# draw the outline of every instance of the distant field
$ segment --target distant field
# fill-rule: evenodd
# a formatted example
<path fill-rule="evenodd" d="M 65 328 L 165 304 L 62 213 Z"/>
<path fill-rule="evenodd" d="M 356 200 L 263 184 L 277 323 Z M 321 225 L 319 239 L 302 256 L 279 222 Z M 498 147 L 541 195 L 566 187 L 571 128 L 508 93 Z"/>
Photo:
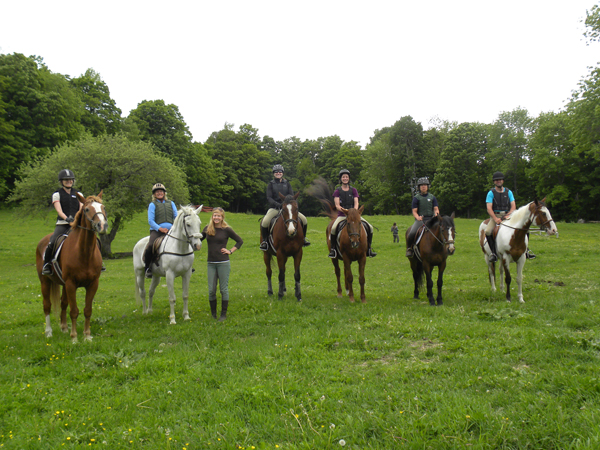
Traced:
<path fill-rule="evenodd" d="M 55 336 L 46 340 L 39 284 L 35 270 L 35 247 L 39 239 L 53 230 L 52 220 L 22 220 L 18 211 L 0 211 L 0 348 L 0 448 L 77 448 L 90 447 L 139 449 L 301 449 L 364 448 L 584 449 L 600 448 L 600 275 L 600 224 L 558 224 L 559 238 L 532 235 L 531 247 L 539 257 L 524 268 L 524 304 L 506 302 L 501 292 L 491 296 L 485 264 L 476 237 L 480 221 L 457 218 L 456 254 L 450 257 L 444 279 L 444 306 L 431 308 L 423 292 L 419 301 L 412 299 L 413 287 L 409 264 L 404 256 L 403 233 L 413 220 L 407 216 L 378 216 L 366 217 L 377 229 L 373 245 L 379 256 L 367 261 L 366 305 L 335 297 L 335 277 L 325 243 L 326 218 L 309 218 L 309 241 L 302 265 L 302 303 L 296 302 L 293 293 L 293 264 L 289 263 L 287 296 L 281 301 L 268 296 L 256 215 L 227 214 L 226 219 L 246 243 L 231 259 L 230 304 L 227 322 L 219 323 L 210 318 L 206 284 L 206 247 L 197 253 L 190 290 L 190 322 L 181 320 L 181 285 L 177 290 L 177 325 L 168 325 L 169 308 L 165 283 L 158 287 L 152 316 L 144 316 L 134 298 L 132 258 L 108 259 L 92 313 L 92 342 L 72 344 L 68 334 L 61 334 L 56 317 L 51 317 Z M 139 215 L 118 234 L 111 249 L 116 253 L 131 252 L 136 241 L 148 233 L 144 214 Z M 390 228 L 396 221 L 401 231 L 401 245 L 393 244 Z M 84 319 L 81 315 L 77 327 L 81 338 Z M 200 214 L 204 226 L 208 223 L 208 213 Z"/>

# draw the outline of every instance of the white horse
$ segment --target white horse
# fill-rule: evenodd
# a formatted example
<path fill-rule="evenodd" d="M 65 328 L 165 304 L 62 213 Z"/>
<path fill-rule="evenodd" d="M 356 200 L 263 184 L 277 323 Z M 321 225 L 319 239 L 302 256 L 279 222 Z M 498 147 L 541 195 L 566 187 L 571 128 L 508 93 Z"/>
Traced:
<path fill-rule="evenodd" d="M 143 254 L 150 236 L 145 237 L 138 241 L 133 250 L 133 260 L 136 283 L 136 298 L 143 304 L 143 314 L 152 313 L 152 305 L 154 293 L 162 277 L 166 276 L 170 306 L 170 324 L 176 324 L 175 315 L 175 307 L 176 299 L 174 289 L 174 281 L 176 277 L 182 276 L 183 320 L 190 320 L 188 309 L 188 294 L 194 256 L 194 250 L 201 250 L 201 221 L 198 215 L 202 210 L 202 206 L 196 209 L 190 206 L 182 206 L 169 232 L 164 238 L 159 248 L 157 257 L 159 265 L 152 264 L 152 278 L 148 298 L 148 307 L 146 307 L 145 290 L 145 266 L 143 260 Z"/>
<path fill-rule="evenodd" d="M 535 225 L 550 235 L 558 235 L 557 228 L 548 209 L 544 203 L 545 199 L 541 201 L 535 201 L 523 206 L 512 213 L 509 219 L 496 226 L 495 230 L 496 254 L 498 258 L 499 266 L 500 290 L 504 290 L 503 273 L 505 271 L 506 291 L 506 300 L 511 302 L 510 288 L 511 278 L 509 268 L 510 262 L 515 262 L 517 266 L 518 297 L 520 302 L 524 303 L 522 292 L 522 274 L 526 259 L 526 251 L 528 247 L 528 239 L 527 234 L 531 225 Z M 495 263 L 488 261 L 491 253 L 485 234 L 486 227 L 491 219 L 487 219 L 479 226 L 479 242 L 486 260 L 492 292 L 496 292 L 495 279 Z"/>

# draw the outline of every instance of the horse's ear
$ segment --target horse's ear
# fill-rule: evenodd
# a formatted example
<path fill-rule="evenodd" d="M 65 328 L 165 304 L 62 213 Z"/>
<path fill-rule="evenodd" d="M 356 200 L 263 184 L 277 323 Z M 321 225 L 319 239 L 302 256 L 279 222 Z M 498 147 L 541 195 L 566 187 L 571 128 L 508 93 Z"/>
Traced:
<path fill-rule="evenodd" d="M 79 192 L 77 192 L 76 195 L 80 203 L 84 204 L 85 202 L 85 197 Z"/>
<path fill-rule="evenodd" d="M 546 201 L 546 197 L 544 197 L 540 202 L 543 204 L 545 204 Z"/>
<path fill-rule="evenodd" d="M 293 197 L 296 201 L 299 196 L 300 192 L 301 191 L 298 191 L 294 196 L 295 197 Z"/>
<path fill-rule="evenodd" d="M 98 195 L 97 197 L 101 199 L 102 201 L 103 190 L 103 188 Z"/>
<path fill-rule="evenodd" d="M 454 220 L 455 216 L 455 212 L 453 211 L 450 217 Z"/>
<path fill-rule="evenodd" d="M 203 206 L 203 205 L 201 205 L 194 211 L 197 216 L 202 210 Z"/>
<path fill-rule="evenodd" d="M 358 210 L 358 211 L 361 216 L 364 210 L 364 205 L 362 205 Z"/>
<path fill-rule="evenodd" d="M 341 209 L 342 213 L 343 213 L 347 216 L 349 211 L 347 211 L 349 210 L 342 207 Z"/>
<path fill-rule="evenodd" d="M 279 193 L 279 197 L 283 200 L 285 200 L 285 196 L 280 192 Z"/>

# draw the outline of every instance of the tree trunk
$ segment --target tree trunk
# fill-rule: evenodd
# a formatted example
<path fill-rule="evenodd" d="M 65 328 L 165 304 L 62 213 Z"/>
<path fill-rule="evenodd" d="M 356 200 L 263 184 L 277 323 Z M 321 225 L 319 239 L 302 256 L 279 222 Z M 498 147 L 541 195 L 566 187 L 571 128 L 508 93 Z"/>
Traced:
<path fill-rule="evenodd" d="M 101 251 L 103 258 L 112 256 L 111 244 L 115 237 L 120 227 L 120 224 L 122 219 L 120 215 L 116 215 L 114 220 L 110 228 L 110 232 L 103 235 L 99 235 L 100 240 L 102 248 Z"/>

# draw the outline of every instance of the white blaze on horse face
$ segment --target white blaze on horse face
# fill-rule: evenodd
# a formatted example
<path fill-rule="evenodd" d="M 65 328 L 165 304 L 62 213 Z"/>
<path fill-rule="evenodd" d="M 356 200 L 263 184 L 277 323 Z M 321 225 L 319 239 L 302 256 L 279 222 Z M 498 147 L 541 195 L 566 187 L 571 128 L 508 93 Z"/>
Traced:
<path fill-rule="evenodd" d="M 103 234 L 107 232 L 108 226 L 107 220 L 105 215 L 102 209 L 102 204 L 94 201 L 91 206 L 95 211 L 95 217 L 98 217 L 99 222 L 96 226 L 99 233 Z"/>
<path fill-rule="evenodd" d="M 449 245 L 448 250 L 449 254 L 453 254 L 455 250 L 454 243 L 454 241 L 453 228 L 449 228 L 448 233 L 448 241 L 450 242 Z"/>
<path fill-rule="evenodd" d="M 292 221 L 291 220 L 288 224 L 287 231 L 288 235 L 294 235 L 296 231 L 295 228 L 295 227 Z M 288 210 L 289 217 L 290 219 L 293 217 L 292 212 L 292 206 L 293 205 L 289 204 L 285 206 Z"/>
<path fill-rule="evenodd" d="M 549 210 L 545 207 L 542 207 L 542 211 L 545 213 L 547 221 L 549 222 L 545 224 L 546 229 L 546 233 L 549 235 L 553 235 L 558 234 L 558 231 L 555 223 L 553 220 Z"/>

